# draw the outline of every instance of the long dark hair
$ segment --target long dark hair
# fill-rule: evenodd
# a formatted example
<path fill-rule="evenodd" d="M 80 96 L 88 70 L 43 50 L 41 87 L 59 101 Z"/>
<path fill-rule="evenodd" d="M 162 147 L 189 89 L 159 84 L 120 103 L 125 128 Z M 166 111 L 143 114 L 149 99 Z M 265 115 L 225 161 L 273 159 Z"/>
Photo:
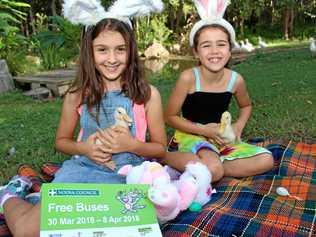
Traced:
<path fill-rule="evenodd" d="M 90 110 L 95 105 L 98 112 L 99 111 L 102 98 L 104 94 L 103 78 L 95 67 L 93 49 L 93 41 L 99 34 L 105 30 L 116 31 L 122 35 L 127 45 L 127 68 L 123 73 L 121 79 L 122 92 L 127 96 L 135 103 L 139 104 L 146 103 L 149 99 L 151 95 L 150 92 L 150 85 L 145 79 L 138 54 L 137 45 L 133 31 L 129 25 L 116 19 L 106 18 L 97 23 L 95 26 L 91 26 L 84 30 L 82 34 L 80 50 L 79 65 L 76 78 L 69 91 L 70 93 L 80 91 L 81 95 L 81 104 L 85 103 Z"/>

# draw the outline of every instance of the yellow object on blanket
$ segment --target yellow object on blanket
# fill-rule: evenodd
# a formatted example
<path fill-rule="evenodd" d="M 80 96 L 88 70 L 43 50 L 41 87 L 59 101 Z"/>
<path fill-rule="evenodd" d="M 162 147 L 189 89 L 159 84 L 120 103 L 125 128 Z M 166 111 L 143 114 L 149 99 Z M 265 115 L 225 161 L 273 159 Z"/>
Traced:
<path fill-rule="evenodd" d="M 178 143 L 178 150 L 182 152 L 191 152 L 195 154 L 201 149 L 209 149 L 213 151 L 219 155 L 222 162 L 225 160 L 233 160 L 243 158 L 248 158 L 259 154 L 266 153 L 271 153 L 270 151 L 262 147 L 260 147 L 243 142 L 239 142 L 235 144 L 231 144 L 223 147 L 217 147 L 216 145 L 209 142 L 204 137 L 186 133 L 176 130 L 174 137 L 174 142 Z"/>

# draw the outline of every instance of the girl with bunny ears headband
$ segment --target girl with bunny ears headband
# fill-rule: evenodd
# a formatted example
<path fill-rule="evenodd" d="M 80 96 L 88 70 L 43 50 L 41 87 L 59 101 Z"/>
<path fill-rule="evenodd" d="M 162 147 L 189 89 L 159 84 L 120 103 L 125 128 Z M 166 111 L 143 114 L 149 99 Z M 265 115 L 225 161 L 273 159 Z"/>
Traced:
<path fill-rule="evenodd" d="M 72 93 L 78 89 L 82 90 L 82 101 L 85 101 L 90 109 L 95 104 L 99 110 L 99 103 L 103 95 L 103 85 L 94 83 L 100 80 L 100 74 L 95 68 L 94 62 L 89 59 L 93 58 L 92 42 L 103 30 L 111 30 L 118 31 L 123 37 L 127 44 L 128 56 L 127 68 L 122 76 L 122 87 L 124 92 L 131 97 L 134 102 L 138 103 L 144 103 L 148 98 L 148 86 L 143 79 L 142 71 L 139 69 L 140 65 L 138 55 L 136 41 L 132 29 L 132 25 L 130 18 L 148 15 L 152 12 L 161 12 L 163 9 L 163 3 L 159 0 L 116 0 L 110 8 L 106 12 L 98 0 L 65 0 L 63 6 L 63 11 L 64 17 L 74 24 L 81 24 L 85 26 L 82 36 L 81 43 L 81 52 L 79 62 L 78 74 L 71 89 Z"/>
<path fill-rule="evenodd" d="M 78 74 L 74 83 L 65 95 L 55 142 L 56 149 L 66 154 L 75 155 L 70 159 L 65 161 L 55 176 L 53 182 L 60 183 L 125 183 L 125 178 L 116 173 L 125 164 L 138 165 L 145 161 L 144 157 L 161 158 L 165 156 L 166 138 L 161 99 L 158 90 L 152 86 L 141 76 L 136 42 L 129 17 L 145 15 L 152 11 L 162 10 L 162 2 L 158 0 L 118 0 L 110 7 L 108 12 L 104 11 L 99 1 L 76 0 L 65 0 L 64 7 L 64 14 L 71 22 L 85 25 L 85 30 L 82 37 L 78 70 Z M 40 203 L 33 205 L 25 201 L 32 184 L 28 177 L 15 176 L 10 180 L 9 184 L 0 190 L 0 206 L 3 210 L 7 224 L 13 236 L 39 236 L 40 216 Z M 133 121 L 130 128 L 116 126 L 112 127 L 115 122 L 114 113 L 117 107 L 123 107 Z M 112 159 L 116 166 L 115 171 L 108 168 L 105 164 Z M 75 131 L 78 124 L 81 128 L 78 141 L 74 140 Z M 146 133 L 148 129 L 150 140 L 146 140 Z M 102 144 L 96 144 L 97 139 Z"/>
<path fill-rule="evenodd" d="M 235 33 L 233 27 L 222 17 L 229 1 L 219 0 L 196 0 L 195 3 L 202 19 L 195 24 L 190 34 L 190 45 L 193 49 L 194 56 L 199 60 L 199 65 L 185 70 L 181 73 L 171 94 L 165 112 L 165 121 L 172 127 L 176 129 L 173 140 L 178 146 L 178 152 L 167 152 L 164 163 L 181 171 L 185 169 L 185 165 L 191 161 L 199 161 L 205 164 L 212 175 L 212 182 L 216 182 L 224 176 L 244 177 L 265 172 L 273 167 L 273 159 L 270 152 L 266 149 L 241 142 L 227 144 L 220 125 L 222 114 L 229 109 L 232 96 L 237 101 L 239 116 L 232 125 L 235 136 L 239 142 L 243 130 L 251 114 L 252 109 L 251 100 L 248 94 L 245 81 L 240 74 L 226 67 L 231 57 L 231 50 L 235 40 Z"/>
<path fill-rule="evenodd" d="M 195 46 L 194 45 L 194 38 L 195 38 L 198 31 L 199 31 L 206 26 L 210 26 L 215 25 L 223 27 L 228 33 L 229 35 L 231 45 L 234 46 L 235 44 L 236 37 L 235 35 L 235 31 L 231 24 L 223 18 L 226 9 L 230 1 L 226 0 L 194 0 L 195 5 L 198 11 L 198 13 L 201 18 L 202 19 L 195 23 L 191 30 L 189 38 L 189 42 L 191 47 Z"/>

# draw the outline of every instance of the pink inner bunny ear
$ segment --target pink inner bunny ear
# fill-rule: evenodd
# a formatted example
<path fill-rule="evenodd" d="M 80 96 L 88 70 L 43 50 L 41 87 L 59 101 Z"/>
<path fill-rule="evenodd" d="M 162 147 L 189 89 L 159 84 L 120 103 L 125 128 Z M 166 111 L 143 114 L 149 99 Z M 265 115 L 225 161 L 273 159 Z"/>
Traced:
<path fill-rule="evenodd" d="M 225 10 L 225 0 L 217 0 L 217 15 L 223 15 L 223 13 Z"/>
<path fill-rule="evenodd" d="M 207 12 L 208 6 L 208 4 L 209 0 L 198 0 L 204 8 Z"/>

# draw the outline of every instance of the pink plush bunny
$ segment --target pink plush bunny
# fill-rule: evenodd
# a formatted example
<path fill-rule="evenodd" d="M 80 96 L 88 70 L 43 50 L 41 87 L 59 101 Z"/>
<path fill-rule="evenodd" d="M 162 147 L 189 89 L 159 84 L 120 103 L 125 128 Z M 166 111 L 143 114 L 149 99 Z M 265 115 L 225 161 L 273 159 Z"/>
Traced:
<path fill-rule="evenodd" d="M 157 216 L 160 223 L 173 219 L 177 216 L 179 212 L 188 208 L 196 197 L 198 188 L 196 181 L 192 176 L 181 175 L 178 181 L 171 182 L 170 177 L 166 170 L 167 169 L 157 162 L 144 161 L 141 165 L 137 166 L 125 165 L 117 172 L 122 175 L 126 176 L 126 184 L 149 184 L 151 186 L 148 192 L 148 197 L 153 203 L 157 211 Z"/>
<path fill-rule="evenodd" d="M 135 166 L 129 165 L 125 165 L 121 168 L 118 170 L 118 174 L 125 176 L 126 176 L 126 183 L 129 184 L 147 184 L 151 185 L 164 184 L 170 183 L 170 177 L 163 166 L 160 163 L 156 162 L 144 161 L 141 165 Z"/>
<path fill-rule="evenodd" d="M 155 206 L 159 223 L 163 224 L 164 223 L 177 217 L 177 216 L 180 212 L 184 206 L 182 202 L 181 198 L 175 185 L 174 185 L 170 183 L 168 184 L 149 187 L 151 188 L 148 191 L 148 197 L 152 202 Z"/>
<path fill-rule="evenodd" d="M 211 190 L 210 181 L 211 183 L 211 176 L 206 166 L 198 162 L 191 162 L 187 164 L 185 172 L 180 175 L 179 179 L 173 182 L 170 181 L 170 177 L 163 166 L 156 162 L 145 161 L 141 165 L 133 167 L 130 165 L 123 166 L 118 172 L 122 175 L 126 175 L 126 182 L 129 184 L 138 184 L 138 183 L 151 185 L 148 191 L 148 197 L 152 202 L 156 209 L 159 222 L 162 223 L 173 219 L 182 211 L 193 205 L 195 206 L 192 210 L 196 211 L 200 210 L 203 205 L 210 200 Z"/>
<path fill-rule="evenodd" d="M 211 182 L 212 178 L 211 174 L 208 169 L 205 165 L 199 162 L 191 162 L 186 165 L 186 169 L 184 173 L 181 175 L 179 180 L 183 179 L 186 180 L 189 178 L 194 178 L 195 180 L 195 185 L 197 189 L 197 193 L 193 201 L 190 206 L 190 210 L 193 211 L 200 211 L 203 206 L 208 202 L 209 202 L 211 198 L 211 194 L 216 190 L 212 190 Z"/>
<path fill-rule="evenodd" d="M 149 188 L 148 193 L 148 197 L 153 203 L 156 209 L 158 219 L 161 224 L 173 219 L 182 211 L 187 209 L 192 203 L 195 198 L 196 198 L 198 189 L 197 186 L 196 181 L 193 177 L 188 177 L 180 176 L 180 179 L 176 183 L 172 183 L 161 185 L 154 185 Z"/>

